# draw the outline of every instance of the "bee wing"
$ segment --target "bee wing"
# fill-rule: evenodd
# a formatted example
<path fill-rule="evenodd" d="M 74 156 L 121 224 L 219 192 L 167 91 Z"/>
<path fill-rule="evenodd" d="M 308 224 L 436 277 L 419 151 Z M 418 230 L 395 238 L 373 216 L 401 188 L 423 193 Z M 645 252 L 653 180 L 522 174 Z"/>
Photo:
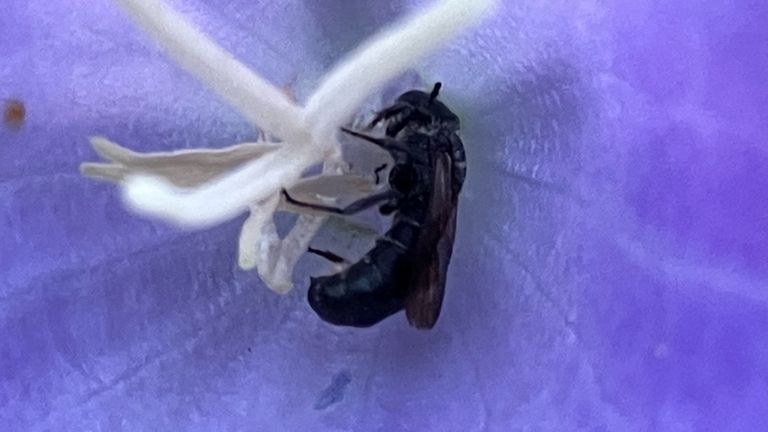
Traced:
<path fill-rule="evenodd" d="M 433 193 L 431 197 L 429 217 L 424 225 L 412 257 L 415 271 L 410 284 L 410 291 L 405 302 L 405 310 L 408 321 L 413 327 L 429 329 L 434 326 L 439 316 L 443 301 L 447 270 L 452 253 L 455 235 L 456 217 L 456 203 L 452 195 L 452 161 L 448 153 L 439 153 L 435 164 Z"/>

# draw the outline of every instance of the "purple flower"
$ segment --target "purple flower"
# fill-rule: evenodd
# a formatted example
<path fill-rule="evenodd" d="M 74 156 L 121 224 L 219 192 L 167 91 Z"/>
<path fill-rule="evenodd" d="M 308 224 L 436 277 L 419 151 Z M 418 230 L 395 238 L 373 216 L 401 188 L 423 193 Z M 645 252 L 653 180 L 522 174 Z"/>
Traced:
<path fill-rule="evenodd" d="M 12 2 L 0 14 L 0 98 L 25 104 L 24 121 L 0 128 L 0 430 L 457 430 L 629 430 L 764 430 L 768 407 L 768 161 L 764 112 L 768 7 L 760 3 L 724 4 L 627 2 L 505 2 L 492 17 L 415 65 L 416 73 L 398 77 L 365 104 L 389 103 L 396 92 L 441 79 L 446 103 L 460 114 L 469 163 L 445 305 L 439 324 L 430 332 L 415 331 L 399 314 L 367 330 L 332 327 L 317 319 L 305 302 L 307 276 L 323 269 L 313 258 L 302 259 L 291 281 L 297 288 L 282 296 L 265 289 L 256 274 L 238 268 L 238 240 L 244 216 L 197 232 L 127 212 L 117 187 L 80 176 L 79 163 L 97 160 L 86 139 L 98 134 L 140 153 L 227 147 L 261 138 L 253 123 L 265 114 L 230 105 L 182 69 L 112 2 Z M 335 62 L 379 29 L 417 8 L 414 2 L 309 2 L 291 4 L 178 0 L 173 7 L 236 57 L 278 87 L 290 84 L 298 101 L 306 102 Z M 112 178 L 123 179 L 139 156 L 99 140 L 101 153 L 118 157 Z M 322 133 L 312 128 L 308 142 L 323 144 Z M 291 222 L 278 213 L 276 229 Z M 332 115 L 347 117 L 346 106 Z"/>

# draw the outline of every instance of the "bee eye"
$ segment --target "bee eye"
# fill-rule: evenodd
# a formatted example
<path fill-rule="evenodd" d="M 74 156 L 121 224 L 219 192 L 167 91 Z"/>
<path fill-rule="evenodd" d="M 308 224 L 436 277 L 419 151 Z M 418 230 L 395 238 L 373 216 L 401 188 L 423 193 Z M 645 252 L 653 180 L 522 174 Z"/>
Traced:
<path fill-rule="evenodd" d="M 380 214 L 385 215 L 389 215 L 393 213 L 397 208 L 395 204 L 394 203 L 390 203 L 388 204 L 382 205 L 379 209 Z"/>

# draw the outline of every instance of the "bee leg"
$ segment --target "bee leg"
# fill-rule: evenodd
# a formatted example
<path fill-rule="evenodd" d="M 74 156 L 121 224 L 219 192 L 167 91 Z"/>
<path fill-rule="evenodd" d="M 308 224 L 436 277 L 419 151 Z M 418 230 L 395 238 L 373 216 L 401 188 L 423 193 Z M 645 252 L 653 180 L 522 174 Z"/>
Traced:
<path fill-rule="evenodd" d="M 322 257 L 331 262 L 335 264 L 349 264 L 349 261 L 342 257 L 332 252 L 325 250 L 321 250 L 309 247 L 308 252 Z"/>
<path fill-rule="evenodd" d="M 354 202 L 343 208 L 322 205 L 318 204 L 306 203 L 296 200 L 289 195 L 287 191 L 283 190 L 282 192 L 287 202 L 296 206 L 329 213 L 341 215 L 351 215 L 359 212 L 383 202 L 397 199 L 401 194 L 394 190 L 389 190 L 363 198 Z"/>
<path fill-rule="evenodd" d="M 402 113 L 410 108 L 410 106 L 406 104 L 399 103 L 394 105 L 379 112 L 369 124 L 367 128 L 369 130 L 376 126 L 380 122 L 384 120 L 388 119 Z"/>
<path fill-rule="evenodd" d="M 332 265 L 333 271 L 336 273 L 340 272 L 349 267 L 352 263 L 348 260 L 332 252 L 325 250 L 321 250 L 309 247 L 308 252 L 319 256 L 329 261 Z"/>
<path fill-rule="evenodd" d="M 374 172 L 375 176 L 375 184 L 379 185 L 378 184 L 380 183 L 380 179 L 379 176 L 380 172 L 386 169 L 388 165 L 388 164 L 385 163 L 375 168 Z"/>
<path fill-rule="evenodd" d="M 398 118 L 397 121 L 392 122 L 387 126 L 386 135 L 390 137 L 396 137 L 410 122 L 420 122 L 426 124 L 430 123 L 432 118 L 430 113 L 423 108 L 412 108 L 407 111 L 407 115 L 404 115 Z"/>
<path fill-rule="evenodd" d="M 346 133 L 369 142 L 385 150 L 392 152 L 396 152 L 409 153 L 408 149 L 400 142 L 390 137 L 377 138 L 369 135 L 354 131 L 348 128 L 342 127 L 341 130 Z"/>

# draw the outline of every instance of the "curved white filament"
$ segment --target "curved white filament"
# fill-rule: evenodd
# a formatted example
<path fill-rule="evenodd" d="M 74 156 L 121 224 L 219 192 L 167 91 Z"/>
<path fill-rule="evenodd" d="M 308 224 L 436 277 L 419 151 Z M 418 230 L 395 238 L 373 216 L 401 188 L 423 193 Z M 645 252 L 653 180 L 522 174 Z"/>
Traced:
<path fill-rule="evenodd" d="M 143 175 L 129 176 L 123 183 L 123 195 L 126 202 L 137 213 L 161 218 L 189 228 L 205 228 L 222 222 L 237 215 L 248 208 L 249 204 L 263 200 L 284 188 L 289 188 L 298 181 L 305 168 L 321 160 L 322 156 L 304 146 L 286 144 L 281 149 L 267 154 L 230 173 L 196 188 L 180 188 L 161 178 Z"/>
<path fill-rule="evenodd" d="M 188 71 L 214 90 L 245 116 L 250 121 L 266 131 L 287 141 L 305 142 L 309 139 L 301 120 L 301 108 L 293 103 L 282 91 L 255 73 L 191 24 L 179 14 L 160 1 L 146 0 L 117 0 L 139 25 L 146 31 L 166 50 L 167 54 Z"/>
<path fill-rule="evenodd" d="M 495 8 L 498 0 L 444 0 L 436 2 L 425 9 L 378 33 L 350 53 L 326 75 L 318 88 L 307 101 L 304 112 L 307 124 L 313 129 L 313 135 L 316 140 L 325 140 L 334 135 L 334 129 L 346 122 L 366 99 L 438 47 L 478 22 Z"/>

